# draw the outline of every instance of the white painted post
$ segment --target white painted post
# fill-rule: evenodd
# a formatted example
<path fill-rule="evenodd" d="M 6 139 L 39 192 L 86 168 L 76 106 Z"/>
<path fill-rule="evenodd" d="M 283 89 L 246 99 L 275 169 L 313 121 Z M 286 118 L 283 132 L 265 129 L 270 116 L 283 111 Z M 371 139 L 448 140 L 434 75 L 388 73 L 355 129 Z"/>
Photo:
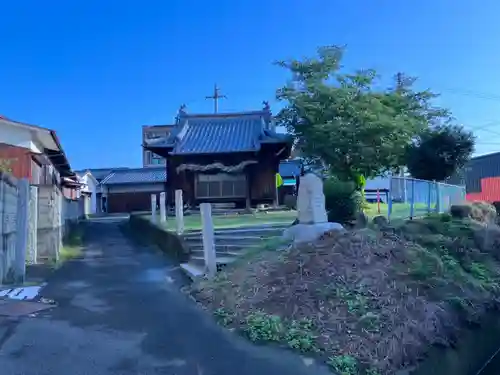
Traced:
<path fill-rule="evenodd" d="M 28 219 L 29 221 L 29 210 L 30 188 L 29 183 L 27 179 L 18 180 L 18 197 L 17 206 L 16 229 L 16 252 L 14 268 L 16 282 L 20 283 L 24 282 L 26 270 L 26 256 L 28 244 L 29 228 Z"/>
<path fill-rule="evenodd" d="M 166 194 L 165 192 L 161 192 L 160 195 L 160 221 L 161 223 L 165 223 L 167 219 L 166 214 Z"/>
<path fill-rule="evenodd" d="M 179 235 L 183 233 L 184 232 L 184 228 L 183 207 L 183 194 L 182 190 L 179 189 L 175 191 L 175 206 L 176 226 L 177 234 Z"/>
<path fill-rule="evenodd" d="M 203 245 L 205 265 L 208 277 L 212 279 L 215 275 L 217 270 L 216 265 L 216 254 L 215 247 L 214 228 L 212 218 L 211 203 L 201 203 L 200 206 L 202 226 Z"/>
<path fill-rule="evenodd" d="M 151 221 L 154 223 L 156 223 L 157 220 L 156 215 L 156 205 L 157 207 L 156 200 L 156 194 L 151 194 Z"/>

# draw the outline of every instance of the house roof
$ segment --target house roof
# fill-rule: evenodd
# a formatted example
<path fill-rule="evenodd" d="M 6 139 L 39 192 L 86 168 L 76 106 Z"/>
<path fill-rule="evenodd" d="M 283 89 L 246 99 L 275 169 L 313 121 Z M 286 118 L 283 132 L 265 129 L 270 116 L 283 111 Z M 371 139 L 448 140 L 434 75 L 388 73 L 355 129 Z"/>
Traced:
<path fill-rule="evenodd" d="M 43 153 L 47 156 L 50 161 L 63 177 L 73 177 L 74 173 L 72 171 L 68 160 L 55 131 L 47 128 L 20 122 L 10 119 L 0 114 L 0 125 L 5 125 L 11 127 L 23 128 L 30 131 L 31 137 L 38 142 L 43 148 Z"/>
<path fill-rule="evenodd" d="M 279 168 L 279 174 L 284 178 L 289 177 L 296 176 L 300 175 L 301 168 L 301 164 L 300 160 L 285 160 L 280 163 Z"/>
<path fill-rule="evenodd" d="M 105 168 L 89 169 L 79 170 L 74 172 L 81 176 L 82 176 L 86 174 L 86 173 L 90 173 L 97 181 L 101 181 L 104 179 L 114 171 L 119 170 L 123 170 L 130 169 L 127 167 L 120 167 L 116 168 Z"/>
<path fill-rule="evenodd" d="M 154 183 L 159 183 L 166 182 L 167 175 L 165 165 L 160 167 L 135 168 L 123 169 L 117 169 L 112 171 L 106 178 L 101 181 L 101 184 L 105 185 L 122 184 Z"/>
<path fill-rule="evenodd" d="M 288 142 L 288 137 L 268 129 L 271 115 L 269 111 L 240 112 L 240 113 L 188 115 L 184 113 L 179 116 L 178 123 L 168 137 L 145 141 L 145 147 L 154 151 L 159 148 L 171 148 L 170 153 L 179 155 L 186 154 L 211 154 L 218 153 L 251 152 L 258 151 L 263 143 L 277 143 Z"/>

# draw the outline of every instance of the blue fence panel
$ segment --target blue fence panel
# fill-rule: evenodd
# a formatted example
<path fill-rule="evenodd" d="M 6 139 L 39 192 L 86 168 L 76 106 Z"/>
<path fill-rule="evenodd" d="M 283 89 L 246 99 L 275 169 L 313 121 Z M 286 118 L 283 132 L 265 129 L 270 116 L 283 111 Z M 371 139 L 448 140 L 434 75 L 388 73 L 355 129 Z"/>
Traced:
<path fill-rule="evenodd" d="M 451 205 L 460 203 L 465 201 L 465 186 L 452 185 L 430 181 L 416 179 L 403 177 L 390 177 L 390 186 L 388 208 L 388 215 L 389 219 L 404 219 L 417 217 L 421 217 L 433 212 L 445 212 L 449 211 Z"/>

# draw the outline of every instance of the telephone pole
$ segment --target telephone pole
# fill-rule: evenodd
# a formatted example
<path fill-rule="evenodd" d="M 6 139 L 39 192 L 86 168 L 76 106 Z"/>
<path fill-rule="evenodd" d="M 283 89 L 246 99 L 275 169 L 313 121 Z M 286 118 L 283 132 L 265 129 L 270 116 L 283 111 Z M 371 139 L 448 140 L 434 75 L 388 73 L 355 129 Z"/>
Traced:
<path fill-rule="evenodd" d="M 206 96 L 206 99 L 213 99 L 214 101 L 214 113 L 218 113 L 218 100 L 224 98 L 228 98 L 224 95 L 221 95 L 220 90 L 217 85 L 218 84 L 215 84 L 213 94 L 210 96 Z"/>

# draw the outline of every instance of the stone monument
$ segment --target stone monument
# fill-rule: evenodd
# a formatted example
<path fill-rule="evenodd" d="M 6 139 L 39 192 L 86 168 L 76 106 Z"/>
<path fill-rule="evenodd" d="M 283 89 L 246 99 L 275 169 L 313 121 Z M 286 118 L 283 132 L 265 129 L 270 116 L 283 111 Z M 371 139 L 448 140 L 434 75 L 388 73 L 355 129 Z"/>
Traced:
<path fill-rule="evenodd" d="M 285 230 L 282 237 L 287 240 L 292 240 L 296 243 L 313 241 L 329 230 L 344 230 L 343 226 L 338 223 L 332 223 L 328 221 L 325 205 L 325 198 L 323 190 L 323 183 L 320 177 L 313 173 L 306 173 L 301 179 L 299 188 L 297 201 L 298 219 L 298 223 Z"/>

